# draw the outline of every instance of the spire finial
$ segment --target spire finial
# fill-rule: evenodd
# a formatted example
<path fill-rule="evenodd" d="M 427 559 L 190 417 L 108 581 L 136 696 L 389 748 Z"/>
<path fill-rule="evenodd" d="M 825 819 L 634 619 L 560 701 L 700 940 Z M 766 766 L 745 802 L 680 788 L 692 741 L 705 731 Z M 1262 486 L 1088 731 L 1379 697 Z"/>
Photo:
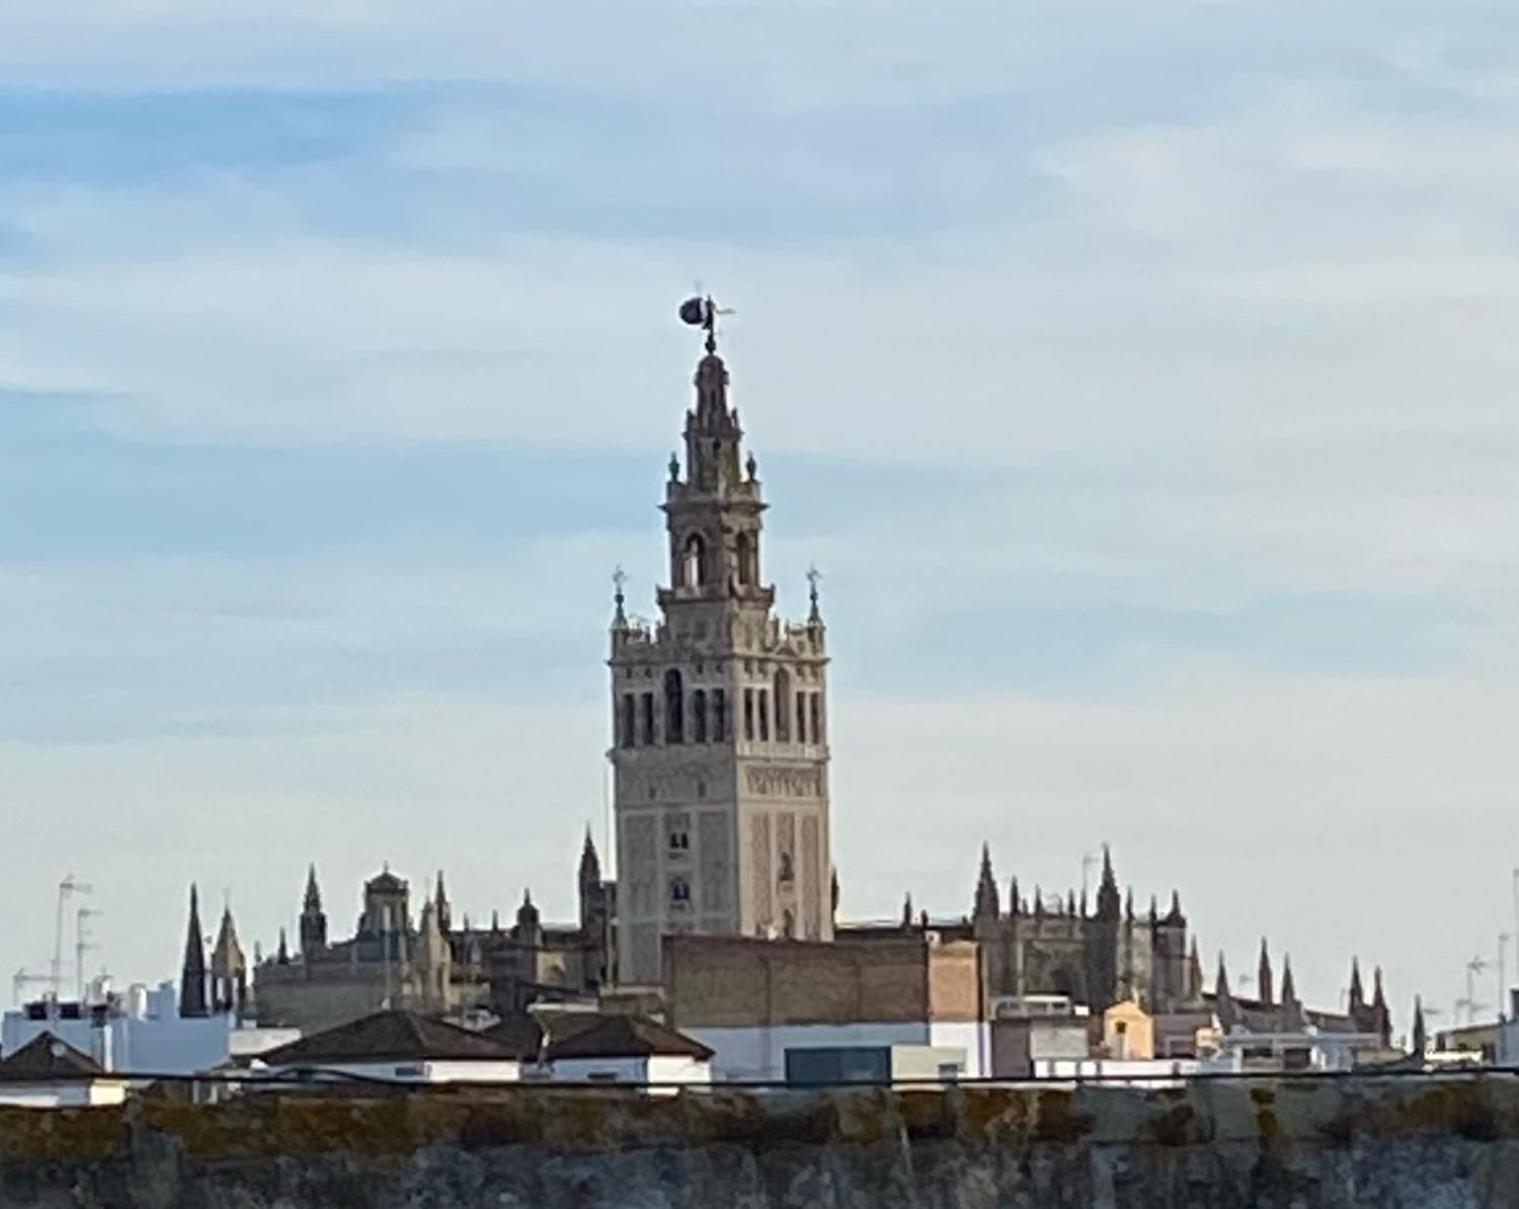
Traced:
<path fill-rule="evenodd" d="M 718 308 L 710 295 L 696 295 L 683 302 L 679 309 L 679 315 L 682 321 L 691 326 L 701 327 L 705 332 L 704 346 L 708 355 L 716 354 L 716 320 L 718 316 L 732 313 L 729 309 Z"/>
<path fill-rule="evenodd" d="M 624 609 L 625 599 L 625 584 L 628 577 L 621 566 L 617 564 L 612 575 L 612 580 L 614 587 L 614 601 L 615 605 L 614 624 L 618 626 L 626 626 L 626 617 Z"/>
<path fill-rule="evenodd" d="M 811 565 L 806 574 L 809 585 L 809 596 L 810 604 L 809 621 L 814 623 L 821 622 L 819 602 L 819 582 L 823 576 L 815 565 Z"/>

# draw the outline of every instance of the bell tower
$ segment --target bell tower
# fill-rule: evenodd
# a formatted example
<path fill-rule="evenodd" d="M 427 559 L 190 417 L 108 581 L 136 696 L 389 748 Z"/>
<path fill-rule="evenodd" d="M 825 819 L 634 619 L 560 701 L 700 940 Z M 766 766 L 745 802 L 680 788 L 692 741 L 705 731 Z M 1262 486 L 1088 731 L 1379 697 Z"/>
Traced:
<path fill-rule="evenodd" d="M 728 370 L 716 350 L 715 308 L 710 299 L 692 299 L 681 310 L 683 320 L 706 329 L 705 353 L 697 366 L 695 406 L 685 416 L 684 461 L 672 454 L 664 502 L 668 559 L 668 583 L 657 591 L 658 621 L 646 623 L 627 618 L 620 571 L 611 634 L 612 749 L 618 880 L 618 942 L 620 980 L 639 985 L 659 982 L 661 936 L 681 932 L 824 940 L 832 937 L 825 633 L 812 574 L 810 616 L 792 624 L 774 616 L 775 591 L 762 577 L 763 492 L 754 457 L 744 458 L 739 414 L 727 401 Z"/>

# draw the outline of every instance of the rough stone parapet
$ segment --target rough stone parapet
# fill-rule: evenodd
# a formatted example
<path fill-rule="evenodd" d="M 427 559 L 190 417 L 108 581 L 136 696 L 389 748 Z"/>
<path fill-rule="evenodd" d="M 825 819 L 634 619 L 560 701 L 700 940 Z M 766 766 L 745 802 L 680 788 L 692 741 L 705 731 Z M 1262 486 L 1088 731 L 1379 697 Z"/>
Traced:
<path fill-rule="evenodd" d="M 671 1207 L 937 1209 L 1245 1209 L 1493 1208 L 1513 1205 L 1519 1183 L 1519 1081 L 1493 1076 L 1433 1079 L 1208 1081 L 1156 1092 L 1114 1087 L 802 1092 L 722 1091 L 649 1098 L 631 1091 L 529 1089 L 358 1094 L 262 1093 L 212 1107 L 138 1100 L 120 1108 L 0 1111 L 0 1203 L 12 1209 L 220 1206 L 265 1209 L 329 1206 L 482 1206 Z"/>

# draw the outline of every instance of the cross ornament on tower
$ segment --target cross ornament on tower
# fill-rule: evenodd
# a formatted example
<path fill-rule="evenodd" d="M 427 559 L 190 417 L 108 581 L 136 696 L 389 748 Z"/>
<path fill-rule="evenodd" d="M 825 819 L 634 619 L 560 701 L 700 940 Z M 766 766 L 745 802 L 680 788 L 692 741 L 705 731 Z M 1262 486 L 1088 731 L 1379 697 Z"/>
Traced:
<path fill-rule="evenodd" d="M 819 592 L 818 585 L 822 575 L 815 565 L 811 565 L 806 574 L 809 585 L 810 610 L 809 619 L 815 622 L 820 621 L 819 600 Z"/>
<path fill-rule="evenodd" d="M 612 577 L 614 585 L 614 600 L 616 608 L 616 620 L 619 624 L 625 621 L 624 608 L 624 586 L 628 578 L 619 564 L 614 570 Z"/>

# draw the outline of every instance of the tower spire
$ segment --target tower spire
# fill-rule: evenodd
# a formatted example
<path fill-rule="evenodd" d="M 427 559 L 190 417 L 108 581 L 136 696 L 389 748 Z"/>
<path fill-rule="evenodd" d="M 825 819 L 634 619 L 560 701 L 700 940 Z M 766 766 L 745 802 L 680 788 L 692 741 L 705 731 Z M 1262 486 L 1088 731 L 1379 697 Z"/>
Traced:
<path fill-rule="evenodd" d="M 993 872 L 988 843 L 983 842 L 980 867 L 974 902 L 973 918 L 996 920 L 1000 914 L 1000 896 Z"/>
<path fill-rule="evenodd" d="M 308 875 L 303 902 L 303 907 L 299 920 L 299 933 L 300 947 L 303 961 L 309 964 L 327 945 L 327 921 L 323 908 L 314 862 L 308 866 Z"/>
<path fill-rule="evenodd" d="M 1348 997 L 1348 1004 L 1349 1012 L 1353 1016 L 1365 1006 L 1364 991 L 1358 957 L 1353 955 Z"/>
<path fill-rule="evenodd" d="M 198 888 L 193 882 L 190 889 L 189 915 L 181 978 L 179 1013 L 182 1017 L 202 1017 L 207 1015 L 207 973 L 204 942 L 198 907 Z"/>
<path fill-rule="evenodd" d="M 1420 997 L 1416 995 L 1412 1028 L 1412 1050 L 1415 1055 L 1422 1058 L 1427 1050 L 1427 1038 L 1426 1025 Z"/>
<path fill-rule="evenodd" d="M 1297 996 L 1289 955 L 1284 953 L 1281 989 L 1281 1028 L 1285 1031 L 1295 1031 L 1302 1028 L 1304 1023 L 1302 1005 Z"/>
<path fill-rule="evenodd" d="M 1226 1034 L 1232 1029 L 1237 1020 L 1237 1010 L 1233 999 L 1226 968 L 1224 954 L 1220 950 L 1215 983 L 1215 1011 L 1221 1027 Z"/>
<path fill-rule="evenodd" d="M 627 625 L 627 618 L 625 612 L 625 594 L 624 590 L 627 577 L 620 565 L 615 568 L 612 577 L 614 588 L 614 614 L 613 625 L 614 629 L 625 629 Z"/>
<path fill-rule="evenodd" d="M 451 929 L 451 908 L 445 887 L 443 870 L 439 869 L 437 873 L 437 877 L 434 904 L 437 918 L 436 923 L 441 934 L 446 936 Z"/>
<path fill-rule="evenodd" d="M 1272 965 L 1269 953 L 1267 938 L 1263 936 L 1261 942 L 1257 978 L 1257 998 L 1264 1007 L 1274 1006 L 1274 981 Z"/>
<path fill-rule="evenodd" d="M 1097 914 L 1100 919 L 1117 920 L 1120 914 L 1120 897 L 1109 846 L 1103 844 L 1103 861 L 1101 877 L 1097 898 Z"/>

